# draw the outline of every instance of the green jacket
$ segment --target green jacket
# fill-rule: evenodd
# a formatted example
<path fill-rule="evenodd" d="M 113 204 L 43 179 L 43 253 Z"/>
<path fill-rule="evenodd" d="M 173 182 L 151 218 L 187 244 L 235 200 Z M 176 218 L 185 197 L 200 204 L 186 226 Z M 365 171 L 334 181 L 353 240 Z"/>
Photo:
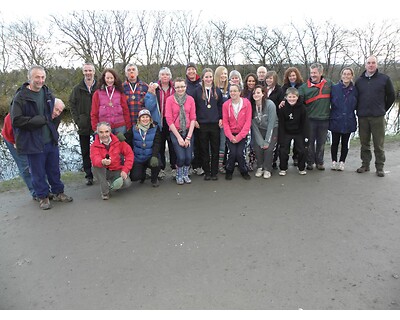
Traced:
<path fill-rule="evenodd" d="M 332 81 L 322 78 L 320 83 L 316 84 L 311 83 L 310 80 L 302 84 L 299 88 L 299 95 L 305 100 L 303 100 L 306 107 L 307 113 L 309 119 L 320 120 L 329 120 L 330 114 L 330 98 L 332 85 Z"/>
<path fill-rule="evenodd" d="M 91 117 L 90 119 L 92 100 L 92 96 L 95 90 L 94 91 L 95 82 L 93 85 L 90 93 L 83 79 L 79 84 L 74 87 L 69 99 L 69 102 L 72 116 L 75 123 L 78 127 L 78 135 L 88 135 L 93 134 L 91 127 Z"/>

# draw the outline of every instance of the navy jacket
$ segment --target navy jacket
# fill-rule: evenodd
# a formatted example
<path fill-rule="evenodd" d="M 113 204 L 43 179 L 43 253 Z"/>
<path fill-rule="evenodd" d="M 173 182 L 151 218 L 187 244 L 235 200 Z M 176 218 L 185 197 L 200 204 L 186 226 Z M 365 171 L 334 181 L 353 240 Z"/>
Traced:
<path fill-rule="evenodd" d="M 46 124 L 49 128 L 53 143 L 57 145 L 59 136 L 57 131 L 57 127 L 59 123 L 59 117 L 53 120 L 51 117 L 54 107 L 55 98 L 46 85 L 41 89 L 45 91 L 46 106 L 44 115 L 40 115 L 36 102 L 29 97 L 29 89 L 26 87 L 30 84 L 27 82 L 21 87 L 15 96 L 12 103 L 10 112 L 15 135 L 16 147 L 19 154 L 34 154 L 43 152 L 44 148 L 44 144 L 42 136 L 42 127 Z"/>
<path fill-rule="evenodd" d="M 395 91 L 391 79 L 386 75 L 381 73 L 377 70 L 372 77 L 367 77 L 364 72 L 356 81 L 355 85 L 357 88 L 359 94 L 357 108 L 357 115 L 360 117 L 376 117 L 385 115 L 387 110 L 391 107 L 395 100 Z"/>
<path fill-rule="evenodd" d="M 199 124 L 207 124 L 218 123 L 221 118 L 222 120 L 222 108 L 223 100 L 221 90 L 217 87 L 215 91 L 218 97 L 214 96 L 214 86 L 212 86 L 211 91 L 210 102 L 211 108 L 207 108 L 208 102 L 207 104 L 207 99 L 203 99 L 202 94 L 203 96 L 203 88 L 200 84 L 196 89 L 193 97 L 195 101 L 196 109 L 196 119 Z"/>
<path fill-rule="evenodd" d="M 345 87 L 341 81 L 337 85 L 332 86 L 331 97 L 331 106 L 329 124 L 329 130 L 333 132 L 340 133 L 348 133 L 355 132 L 357 127 L 357 123 L 355 113 L 356 105 L 357 107 L 358 92 L 357 88 L 351 83 L 348 87 Z"/>
<path fill-rule="evenodd" d="M 161 143 L 161 135 L 159 127 L 155 124 L 152 124 L 148 130 L 144 142 L 141 135 L 138 129 L 134 125 L 133 130 L 133 134 L 131 137 L 131 141 L 133 148 L 136 163 L 144 163 L 148 160 L 153 156 L 158 157 L 160 149 Z M 127 136 L 127 134 L 124 135 Z"/>

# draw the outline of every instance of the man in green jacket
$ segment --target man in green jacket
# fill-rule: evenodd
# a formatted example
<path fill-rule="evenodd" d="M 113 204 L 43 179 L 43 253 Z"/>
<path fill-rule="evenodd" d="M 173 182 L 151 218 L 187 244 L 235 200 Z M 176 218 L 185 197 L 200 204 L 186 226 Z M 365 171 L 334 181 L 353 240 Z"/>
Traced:
<path fill-rule="evenodd" d="M 312 170 L 315 163 L 318 170 L 325 170 L 324 163 L 324 149 L 328 131 L 330 111 L 330 99 L 332 82 L 323 77 L 323 66 L 318 63 L 313 63 L 310 67 L 310 78 L 304 84 L 299 87 L 299 93 L 303 100 L 306 107 L 309 123 L 310 132 L 309 135 L 309 143 L 307 159 L 307 170 Z"/>
<path fill-rule="evenodd" d="M 91 168 L 92 166 L 90 158 L 90 140 L 93 133 L 91 126 L 91 119 L 90 117 L 92 101 L 92 96 L 95 90 L 95 86 L 96 82 L 94 78 L 95 72 L 95 66 L 91 63 L 85 63 L 82 68 L 84 79 L 79 84 L 75 86 L 70 96 L 69 100 L 72 116 L 75 123 L 78 127 L 79 138 L 83 163 L 83 168 L 85 172 L 86 184 L 91 186 L 93 183 L 93 176 Z"/>

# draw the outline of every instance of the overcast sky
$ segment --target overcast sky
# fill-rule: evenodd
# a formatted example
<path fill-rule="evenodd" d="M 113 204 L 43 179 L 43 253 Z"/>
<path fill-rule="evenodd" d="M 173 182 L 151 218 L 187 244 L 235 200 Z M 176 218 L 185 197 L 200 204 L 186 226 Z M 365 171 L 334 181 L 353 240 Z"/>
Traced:
<path fill-rule="evenodd" d="M 244 0 L 163 0 L 138 1 L 126 0 L 115 1 L 93 0 L 68 0 L 64 1 L 54 0 L 19 0 L 15 1 L 3 0 L 0 10 L 7 19 L 16 20 L 15 18 L 31 16 L 35 20 L 41 17 L 59 13 L 64 14 L 68 11 L 84 9 L 95 10 L 93 9 L 134 10 L 202 10 L 204 19 L 221 19 L 235 26 L 242 26 L 250 24 L 261 24 L 273 27 L 286 24 L 292 21 L 300 24 L 306 19 L 311 19 L 316 22 L 330 20 L 335 23 L 342 24 L 349 28 L 364 25 L 368 22 L 396 19 L 398 23 L 398 6 L 386 0 L 376 1 L 367 0 L 363 1 L 349 0 L 314 1 L 306 0 L 252 0 L 248 1 Z"/>

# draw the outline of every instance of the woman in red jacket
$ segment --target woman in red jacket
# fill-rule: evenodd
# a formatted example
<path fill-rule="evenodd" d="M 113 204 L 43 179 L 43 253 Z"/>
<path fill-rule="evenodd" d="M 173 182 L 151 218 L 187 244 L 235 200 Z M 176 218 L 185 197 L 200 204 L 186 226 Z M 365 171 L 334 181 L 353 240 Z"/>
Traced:
<path fill-rule="evenodd" d="M 106 122 L 110 124 L 113 134 L 124 133 L 131 128 L 131 121 L 126 98 L 123 92 L 122 82 L 116 73 L 113 69 L 105 69 L 102 74 L 98 84 L 98 88 L 93 95 L 92 101 L 91 120 L 92 130 L 95 131 L 99 122 Z"/>
<path fill-rule="evenodd" d="M 250 180 L 250 176 L 248 173 L 248 168 L 246 164 L 245 151 L 246 138 L 250 131 L 252 116 L 252 107 L 250 102 L 248 99 L 240 97 L 240 87 L 236 84 L 231 84 L 230 89 L 230 99 L 223 104 L 223 127 L 227 140 L 226 140 L 228 151 L 226 165 L 226 174 L 225 176 L 226 180 L 231 180 L 236 161 L 238 163 L 238 167 L 241 174 L 245 180 Z"/>

